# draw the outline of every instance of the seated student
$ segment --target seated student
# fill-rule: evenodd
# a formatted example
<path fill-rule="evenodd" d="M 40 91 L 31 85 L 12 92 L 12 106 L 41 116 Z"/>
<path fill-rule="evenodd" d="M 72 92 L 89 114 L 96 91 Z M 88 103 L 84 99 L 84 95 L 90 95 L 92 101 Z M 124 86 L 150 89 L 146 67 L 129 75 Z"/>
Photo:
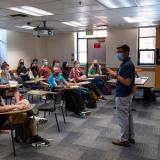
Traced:
<path fill-rule="evenodd" d="M 7 63 L 3 63 L 5 64 L 2 64 L 1 69 L 2 70 L 0 74 L 0 93 L 1 91 L 0 95 L 1 94 L 0 96 L 4 97 L 9 96 L 14 96 L 16 98 L 16 102 L 20 101 L 19 100 L 19 95 L 20 97 L 19 90 L 19 89 L 15 87 L 16 88 L 9 88 L 9 81 L 12 80 L 9 72 L 9 65 Z"/>
<path fill-rule="evenodd" d="M 43 59 L 42 61 L 42 65 L 40 69 L 40 76 L 44 78 L 48 79 L 51 73 L 51 71 L 49 67 L 48 66 L 48 60 L 47 59 Z"/>
<path fill-rule="evenodd" d="M 65 96 L 66 94 L 65 98 L 65 100 L 67 96 L 69 98 L 67 99 L 72 99 L 72 102 L 74 102 L 74 106 L 71 110 L 76 114 L 83 118 L 84 118 L 86 113 L 87 113 L 84 106 L 84 102 L 81 95 L 81 91 L 80 93 L 77 89 L 68 89 L 70 90 L 65 90 Z M 52 91 L 55 91 L 55 89 L 60 88 L 70 87 L 71 86 L 75 84 L 71 83 L 66 81 L 64 77 L 63 77 L 61 73 L 59 73 L 59 69 L 56 67 L 54 67 L 52 71 L 52 75 L 48 78 L 48 81 Z M 67 106 L 70 107 L 72 106 Z"/>
<path fill-rule="evenodd" d="M 17 71 L 17 75 L 21 77 L 23 81 L 24 82 L 28 80 L 30 80 L 28 73 L 28 69 L 25 67 L 24 60 L 22 59 L 20 59 L 18 64 Z"/>
<path fill-rule="evenodd" d="M 88 76 L 93 77 L 97 76 L 102 75 L 101 66 L 101 64 L 100 66 L 97 59 L 94 59 L 90 67 L 89 66 Z"/>
<path fill-rule="evenodd" d="M 69 72 L 70 72 L 68 65 L 68 63 L 66 61 L 62 63 L 62 74 L 65 79 L 69 82 L 74 82 L 74 78 L 71 79 L 69 76 Z"/>
<path fill-rule="evenodd" d="M 38 59 L 34 58 L 36 59 L 33 59 L 33 60 L 30 67 L 29 75 L 30 79 L 39 78 L 40 76 L 40 72 L 38 64 Z"/>
<path fill-rule="evenodd" d="M 25 113 L 27 114 L 23 113 L 18 113 L 11 116 L 7 115 L 0 115 L 0 126 L 3 126 L 8 125 L 8 118 L 10 118 L 12 119 L 11 123 L 14 125 L 18 124 L 22 124 L 27 123 L 30 130 L 32 134 L 32 142 L 31 140 L 32 146 L 48 146 L 49 144 L 50 143 L 46 140 L 42 138 L 38 135 L 37 129 L 37 125 L 35 119 L 34 114 L 32 110 L 29 111 Z M 19 102 L 13 105 L 5 105 L 5 104 L 2 98 L 0 96 L 0 113 L 3 113 L 14 110 L 14 109 L 21 110 L 30 108 L 29 105 L 28 101 L 26 100 L 19 101 Z"/>
<path fill-rule="evenodd" d="M 100 66 L 97 59 L 94 59 L 90 67 L 89 66 L 88 76 L 91 77 L 95 77 L 95 78 L 92 82 L 96 85 L 98 89 L 102 90 L 102 89 L 104 86 L 104 80 L 98 77 L 100 75 L 102 75 L 101 66 L 101 64 Z"/>
<path fill-rule="evenodd" d="M 86 76 L 82 73 L 80 69 L 80 65 L 79 61 L 75 61 L 74 64 L 74 66 L 71 70 L 69 75 L 71 79 L 72 78 L 73 78 L 77 81 L 81 80 L 86 79 Z M 95 94 L 98 98 L 99 99 L 105 100 L 106 99 L 102 96 L 97 87 L 94 83 L 92 83 L 88 84 L 86 86 L 86 84 L 83 86 L 89 89 L 95 93 Z"/>
<path fill-rule="evenodd" d="M 62 70 L 60 66 L 60 61 L 56 59 L 57 60 L 53 60 L 53 63 L 52 68 L 57 67 L 59 69 L 59 73 L 62 73 Z"/>

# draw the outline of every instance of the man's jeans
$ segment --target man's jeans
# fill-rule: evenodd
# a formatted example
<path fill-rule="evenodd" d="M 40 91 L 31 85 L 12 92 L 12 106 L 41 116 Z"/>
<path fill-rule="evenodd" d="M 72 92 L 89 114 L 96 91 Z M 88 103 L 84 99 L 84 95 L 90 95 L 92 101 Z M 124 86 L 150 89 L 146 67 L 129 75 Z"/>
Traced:
<path fill-rule="evenodd" d="M 120 131 L 121 141 L 125 141 L 129 139 L 134 139 L 134 135 L 133 120 L 131 109 L 131 105 L 133 96 L 132 94 L 126 97 L 116 97 L 115 101 L 116 105 L 117 113 L 117 117 L 118 123 L 121 129 Z"/>

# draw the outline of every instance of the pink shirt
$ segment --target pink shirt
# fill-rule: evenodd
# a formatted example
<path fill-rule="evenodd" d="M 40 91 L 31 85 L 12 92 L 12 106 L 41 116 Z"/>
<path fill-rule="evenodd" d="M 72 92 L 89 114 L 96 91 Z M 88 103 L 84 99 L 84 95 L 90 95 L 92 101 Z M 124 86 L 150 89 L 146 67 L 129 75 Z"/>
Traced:
<path fill-rule="evenodd" d="M 73 68 L 72 68 L 69 75 L 70 78 L 75 78 L 75 80 L 79 80 L 79 79 L 83 74 L 79 69 Z"/>

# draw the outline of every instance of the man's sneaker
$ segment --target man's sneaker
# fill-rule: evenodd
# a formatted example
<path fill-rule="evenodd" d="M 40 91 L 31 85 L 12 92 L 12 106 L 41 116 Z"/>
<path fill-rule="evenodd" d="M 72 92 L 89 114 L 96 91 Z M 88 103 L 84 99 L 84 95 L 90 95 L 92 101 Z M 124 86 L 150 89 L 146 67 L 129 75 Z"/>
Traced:
<path fill-rule="evenodd" d="M 85 119 L 86 117 L 84 113 L 80 112 L 79 115 L 81 118 Z"/>
<path fill-rule="evenodd" d="M 129 141 L 128 140 L 126 141 L 121 141 L 118 139 L 113 139 L 112 142 L 112 144 L 122 146 L 129 147 Z"/>
<path fill-rule="evenodd" d="M 47 123 L 48 119 L 47 121 L 47 118 L 45 118 L 37 116 L 30 116 L 29 118 L 33 119 L 40 124 L 44 124 Z"/>
<path fill-rule="evenodd" d="M 85 114 L 86 115 L 90 115 L 91 113 L 91 111 L 82 111 L 81 113 Z"/>
<path fill-rule="evenodd" d="M 135 139 L 129 139 L 129 141 L 128 139 L 129 143 L 135 144 Z"/>
<path fill-rule="evenodd" d="M 100 96 L 99 100 L 107 100 L 105 97 L 101 96 Z"/>
<path fill-rule="evenodd" d="M 39 136 L 37 136 L 33 138 L 32 142 L 32 146 L 35 147 L 45 146 L 49 146 L 50 142 Z"/>

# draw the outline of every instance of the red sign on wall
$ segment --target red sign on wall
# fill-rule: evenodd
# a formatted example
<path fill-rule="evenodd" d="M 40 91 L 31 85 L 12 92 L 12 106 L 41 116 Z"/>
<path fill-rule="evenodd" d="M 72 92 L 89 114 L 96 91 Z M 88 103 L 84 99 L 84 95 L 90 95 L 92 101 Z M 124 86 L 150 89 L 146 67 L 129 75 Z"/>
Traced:
<path fill-rule="evenodd" d="M 101 48 L 101 43 L 100 42 L 96 42 L 95 44 L 94 42 L 94 48 Z"/>

